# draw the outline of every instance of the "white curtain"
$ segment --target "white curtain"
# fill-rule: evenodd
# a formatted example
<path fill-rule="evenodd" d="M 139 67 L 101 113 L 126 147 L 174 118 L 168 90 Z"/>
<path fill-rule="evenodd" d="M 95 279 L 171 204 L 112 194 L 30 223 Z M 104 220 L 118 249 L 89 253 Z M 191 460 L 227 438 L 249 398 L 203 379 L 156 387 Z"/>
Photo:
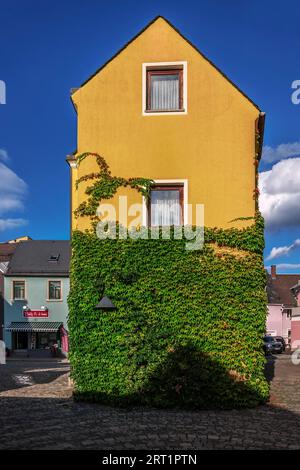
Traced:
<path fill-rule="evenodd" d="M 151 226 L 169 226 L 174 225 L 178 226 L 181 225 L 181 215 L 180 196 L 179 191 L 175 190 L 151 190 Z"/>
<path fill-rule="evenodd" d="M 151 75 L 151 110 L 172 110 L 179 109 L 179 77 L 176 73 L 171 75 Z"/>

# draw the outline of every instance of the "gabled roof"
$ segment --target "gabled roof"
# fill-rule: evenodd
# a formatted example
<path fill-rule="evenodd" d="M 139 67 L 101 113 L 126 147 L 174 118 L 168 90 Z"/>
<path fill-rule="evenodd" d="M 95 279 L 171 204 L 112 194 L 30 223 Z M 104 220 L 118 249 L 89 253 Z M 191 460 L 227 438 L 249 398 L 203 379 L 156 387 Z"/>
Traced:
<path fill-rule="evenodd" d="M 115 54 L 106 62 L 100 67 L 89 77 L 81 84 L 79 88 L 75 88 L 71 90 L 71 98 L 76 91 L 84 86 L 95 76 L 103 69 L 112 61 L 125 49 L 133 42 L 143 33 L 154 23 L 161 18 L 163 20 L 172 28 L 192 47 L 208 62 L 235 88 L 256 108 L 260 111 L 260 108 L 234 83 L 208 58 L 190 41 L 167 19 L 160 15 L 158 15 L 151 21 L 140 31 L 128 42 Z"/>
<path fill-rule="evenodd" d="M 287 307 L 291 307 L 296 306 L 296 302 L 291 290 L 298 282 L 300 279 L 300 274 L 276 274 L 276 278 L 272 279 L 271 275 L 268 274 L 267 289 L 268 303 L 272 304 L 276 303 L 276 304 L 280 303 Z"/>
<path fill-rule="evenodd" d="M 9 261 L 12 255 L 15 250 L 17 244 L 5 242 L 7 243 L 0 243 L 0 261 Z"/>
<path fill-rule="evenodd" d="M 296 285 L 295 283 L 295 285 L 291 287 L 291 291 L 293 295 L 297 295 L 300 290 L 300 276 Z"/>
<path fill-rule="evenodd" d="M 15 250 L 6 273 L 5 276 L 61 276 L 65 277 L 69 275 L 70 253 L 71 255 L 70 242 L 66 240 L 32 240 L 25 243 L 18 243 Z"/>

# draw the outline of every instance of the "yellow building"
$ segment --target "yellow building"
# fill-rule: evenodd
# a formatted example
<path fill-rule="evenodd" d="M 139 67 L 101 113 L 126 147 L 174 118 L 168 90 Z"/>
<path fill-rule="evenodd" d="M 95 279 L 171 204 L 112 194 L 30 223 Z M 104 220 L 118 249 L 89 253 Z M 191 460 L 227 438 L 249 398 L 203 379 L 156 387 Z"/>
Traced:
<path fill-rule="evenodd" d="M 194 212 L 188 210 L 187 205 L 204 204 L 206 226 L 227 228 L 248 226 L 252 221 L 234 221 L 234 219 L 254 216 L 256 208 L 255 196 L 257 166 L 255 162 L 259 160 L 262 146 L 264 122 L 264 113 L 207 58 L 164 18 L 158 17 L 136 36 L 73 93 L 71 97 L 78 116 L 78 133 L 77 152 L 67 158 L 71 174 L 71 195 L 72 229 L 84 230 L 90 226 L 90 219 L 86 217 L 74 217 L 74 211 L 87 197 L 85 190 L 92 182 L 82 182 L 76 189 L 75 180 L 98 170 L 94 157 L 86 158 L 79 166 L 75 157 L 85 152 L 95 152 L 104 157 L 113 175 L 126 178 L 141 177 L 152 179 L 154 183 L 151 193 L 151 205 L 144 204 L 139 223 L 146 225 L 163 225 L 167 219 L 173 225 L 195 223 Z M 142 195 L 131 188 L 121 188 L 113 198 L 113 202 L 118 209 L 118 195 L 128 196 L 128 206 L 134 203 L 142 203 Z M 167 213 L 168 207 L 176 207 L 170 218 Z"/>
<path fill-rule="evenodd" d="M 11 243 L 9 244 L 22 242 L 24 241 L 28 241 L 32 240 L 31 237 L 27 236 L 19 236 L 21 237 L 17 237 L 16 239 L 9 240 L 5 243 Z"/>

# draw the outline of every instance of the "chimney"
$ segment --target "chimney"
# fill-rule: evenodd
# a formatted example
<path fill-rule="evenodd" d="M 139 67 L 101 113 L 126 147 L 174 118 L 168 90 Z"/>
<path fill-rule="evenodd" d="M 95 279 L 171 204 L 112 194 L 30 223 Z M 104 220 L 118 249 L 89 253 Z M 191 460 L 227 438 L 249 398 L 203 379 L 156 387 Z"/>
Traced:
<path fill-rule="evenodd" d="M 272 279 L 276 279 L 276 265 L 271 265 L 271 277 Z"/>

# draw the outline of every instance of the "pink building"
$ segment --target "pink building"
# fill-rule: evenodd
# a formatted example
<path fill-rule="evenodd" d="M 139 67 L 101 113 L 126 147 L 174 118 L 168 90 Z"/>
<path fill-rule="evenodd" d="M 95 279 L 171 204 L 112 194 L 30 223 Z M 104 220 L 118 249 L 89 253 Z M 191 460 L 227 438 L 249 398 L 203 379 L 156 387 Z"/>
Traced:
<path fill-rule="evenodd" d="M 266 334 L 274 336 L 282 336 L 285 340 L 286 344 L 288 344 L 291 337 L 291 314 L 289 314 L 287 309 L 284 308 L 283 304 L 268 304 L 268 313 L 266 329 Z"/>
<path fill-rule="evenodd" d="M 267 287 L 268 301 L 268 314 L 266 326 L 266 333 L 275 336 L 282 336 L 285 340 L 287 344 L 291 345 L 292 349 L 297 348 L 295 341 L 300 340 L 300 307 L 300 283 L 300 274 L 277 274 L 275 264 L 271 268 L 271 273 L 268 277 Z"/>
<path fill-rule="evenodd" d="M 291 336 L 291 341 L 292 349 L 296 349 L 300 347 L 300 283 L 299 279 L 297 284 L 291 288 L 291 291 L 294 297 L 296 302 L 296 306 L 292 310 Z"/>

